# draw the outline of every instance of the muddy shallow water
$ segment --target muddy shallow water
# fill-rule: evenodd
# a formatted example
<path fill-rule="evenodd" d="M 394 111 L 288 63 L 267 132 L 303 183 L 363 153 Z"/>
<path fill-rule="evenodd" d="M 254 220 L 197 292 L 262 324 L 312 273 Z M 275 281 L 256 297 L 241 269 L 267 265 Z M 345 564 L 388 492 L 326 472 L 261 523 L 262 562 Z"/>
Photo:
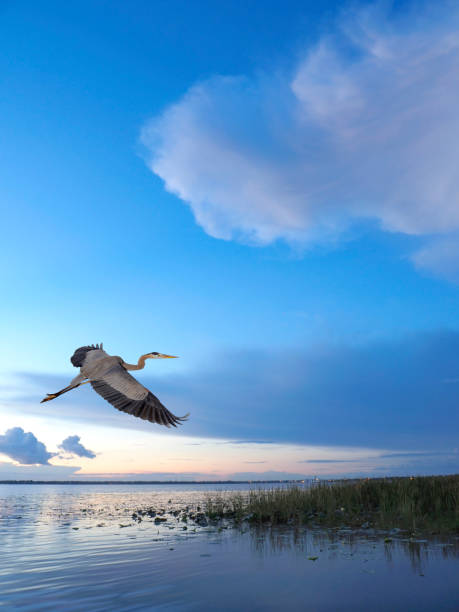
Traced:
<path fill-rule="evenodd" d="M 455 537 L 419 539 L 400 532 L 389 536 L 368 530 L 357 533 L 347 530 L 325 530 L 288 527 L 259 529 L 245 525 L 235 528 L 225 522 L 202 527 L 191 521 L 184 522 L 182 510 L 187 507 L 193 510 L 204 504 L 207 491 L 216 489 L 216 485 L 150 485 L 128 486 L 102 485 L 0 485 L 0 608 L 8 610 L 67 610 L 71 611 L 148 610 L 417 610 L 459 610 L 459 539 Z M 132 519 L 133 512 L 142 508 L 154 508 L 157 515 Z M 231 489 L 248 488 L 238 484 Z"/>

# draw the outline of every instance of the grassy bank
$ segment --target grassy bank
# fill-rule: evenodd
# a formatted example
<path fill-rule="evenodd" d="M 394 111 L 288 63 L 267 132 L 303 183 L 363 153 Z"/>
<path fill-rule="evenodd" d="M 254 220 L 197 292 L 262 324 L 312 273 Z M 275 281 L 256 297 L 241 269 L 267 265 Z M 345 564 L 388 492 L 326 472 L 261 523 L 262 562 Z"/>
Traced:
<path fill-rule="evenodd" d="M 246 520 L 258 524 L 304 524 L 310 523 L 325 526 L 343 525 L 357 527 L 397 528 L 435 532 L 459 533 L 459 475 L 447 476 L 375 479 L 317 485 L 308 489 L 294 486 L 287 489 L 253 490 L 245 494 L 237 493 L 227 496 L 214 496 L 207 499 L 206 514 L 211 518 L 228 518 L 238 521 Z"/>

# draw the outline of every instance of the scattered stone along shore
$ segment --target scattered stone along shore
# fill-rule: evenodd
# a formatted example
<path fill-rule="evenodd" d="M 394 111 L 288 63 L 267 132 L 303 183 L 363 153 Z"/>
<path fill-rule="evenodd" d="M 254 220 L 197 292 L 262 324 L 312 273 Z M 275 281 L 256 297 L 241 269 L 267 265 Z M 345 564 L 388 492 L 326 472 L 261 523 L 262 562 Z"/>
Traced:
<path fill-rule="evenodd" d="M 193 530 L 197 527 L 204 528 L 215 528 L 219 531 L 231 528 L 241 528 L 253 526 L 270 527 L 276 526 L 270 521 L 266 521 L 261 524 L 254 520 L 254 514 L 250 513 L 242 516 L 235 516 L 231 513 L 224 513 L 220 514 L 203 512 L 199 505 L 195 510 L 188 506 L 180 510 L 176 509 L 168 511 L 164 509 L 155 510 L 151 508 L 140 508 L 134 511 L 131 516 L 132 522 L 128 524 L 120 524 L 119 527 L 127 527 L 147 521 L 156 525 L 166 527 L 170 529 Z M 408 536 L 414 541 L 423 541 L 412 539 L 420 534 L 413 530 L 406 530 L 398 528 L 384 529 L 374 529 L 367 520 L 361 525 L 356 525 L 352 528 L 343 525 L 332 528 L 340 534 L 346 534 L 362 532 L 368 535 L 373 534 L 392 536 Z M 313 529 L 318 529 L 328 526 L 312 521 L 307 525 Z M 285 525 L 294 527 L 299 524 L 290 518 Z M 392 539 L 388 537 L 384 540 L 388 543 Z"/>
<path fill-rule="evenodd" d="M 115 523 L 124 528 L 142 524 L 156 526 L 163 531 L 170 529 L 195 532 L 203 529 L 217 531 L 234 527 L 248 528 L 252 526 L 265 527 L 285 526 L 324 529 L 381 535 L 389 539 L 394 536 L 413 538 L 439 534 L 459 535 L 459 475 L 445 476 L 368 479 L 345 481 L 322 482 L 307 485 L 295 484 L 288 486 L 235 491 L 201 492 L 188 501 L 175 495 L 170 498 L 153 495 L 143 506 L 126 504 L 121 498 L 111 506 L 88 507 L 58 512 L 63 525 L 70 525 L 74 518 L 96 519 L 97 525 L 75 525 L 72 529 L 99 527 Z M 9 519 L 22 520 L 22 515 L 10 515 Z"/>
<path fill-rule="evenodd" d="M 209 493 L 201 505 L 157 509 L 150 507 L 136 509 L 131 516 L 133 523 L 148 521 L 171 529 L 194 530 L 207 527 L 221 529 L 242 526 L 305 526 L 314 529 L 326 528 L 351 533 L 363 532 L 385 536 L 388 543 L 392 536 L 413 538 L 433 534 L 459 534 L 459 475 L 452 476 L 379 479 L 320 484 L 309 488 L 294 486 L 286 488 L 258 489 L 242 492 Z"/>
<path fill-rule="evenodd" d="M 172 530 L 195 531 L 199 528 L 206 528 L 219 531 L 235 528 L 243 529 L 253 527 L 267 528 L 280 526 L 280 523 L 274 524 L 270 521 L 258 522 L 253 513 L 235 516 L 231 513 L 218 514 L 214 512 L 208 513 L 204 512 L 200 506 L 194 509 L 187 506 L 182 509 L 167 510 L 163 509 L 141 508 L 134 511 L 131 516 L 132 522 L 127 524 L 119 524 L 120 528 L 130 527 L 147 521 L 158 526 L 166 527 Z M 374 528 L 368 520 L 352 526 L 343 524 L 339 525 L 325 524 L 311 520 L 305 526 L 314 530 L 329 529 L 340 536 L 362 534 L 383 537 L 386 544 L 396 540 L 401 540 L 416 543 L 423 543 L 428 541 L 421 538 L 422 532 L 416 529 L 403 529 L 396 527 L 381 529 Z M 293 528 L 300 526 L 296 520 L 289 519 L 285 525 Z"/>
<path fill-rule="evenodd" d="M 201 511 L 201 507 L 197 506 L 196 510 L 192 510 L 188 505 L 184 508 L 167 511 L 163 509 L 156 510 L 152 508 L 138 509 L 132 513 L 131 518 L 140 524 L 145 519 L 151 519 L 157 525 L 165 524 L 174 519 L 176 523 L 182 523 L 181 528 L 187 531 L 189 523 L 196 526 L 202 527 L 206 527 L 210 524 L 218 526 L 219 520 L 218 518 L 209 519 L 204 512 Z"/>

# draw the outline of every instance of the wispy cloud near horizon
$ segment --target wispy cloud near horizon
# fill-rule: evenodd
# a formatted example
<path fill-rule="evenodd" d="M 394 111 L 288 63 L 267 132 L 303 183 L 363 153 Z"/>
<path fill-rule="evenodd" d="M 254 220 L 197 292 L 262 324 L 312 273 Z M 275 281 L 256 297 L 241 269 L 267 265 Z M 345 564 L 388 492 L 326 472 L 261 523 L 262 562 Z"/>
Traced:
<path fill-rule="evenodd" d="M 444 11 L 424 8 L 424 12 L 390 18 L 378 5 L 345 12 L 338 21 L 334 34 L 328 33 L 309 49 L 290 72 L 274 69 L 251 76 L 217 76 L 192 86 L 183 98 L 145 126 L 141 137 L 149 152 L 149 168 L 163 180 L 167 189 L 189 204 L 198 223 L 213 237 L 267 244 L 280 238 L 296 245 L 336 241 L 348 227 L 363 219 L 376 220 L 383 230 L 425 237 L 426 246 L 412 257 L 417 267 L 458 280 L 457 248 L 451 248 L 449 234 L 459 230 L 459 182 L 455 161 L 459 154 L 459 80 L 459 57 L 458 10 L 448 3 Z"/>
<path fill-rule="evenodd" d="M 226 351 L 214 356 L 213 365 L 196 364 L 196 370 L 184 374 L 143 380 L 173 412 L 191 412 L 190 421 L 174 432 L 153 429 L 166 437 L 172 436 L 200 438 L 187 442 L 203 446 L 205 438 L 215 438 L 222 449 L 228 445 L 258 447 L 268 449 L 278 443 L 285 443 L 382 448 L 396 452 L 435 452 L 458 446 L 455 435 L 458 422 L 456 385 L 443 383 L 458 376 L 459 333 L 451 330 L 403 335 L 396 339 L 351 345 L 325 344 L 295 350 Z M 89 389 L 82 388 L 66 395 L 47 407 L 47 416 L 60 420 L 148 432 L 152 432 L 152 425 L 118 412 Z M 26 415 L 42 416 L 37 400 L 41 391 L 30 392 L 7 402 Z M 36 389 L 47 387 L 50 377 L 31 374 L 18 387 L 25 390 L 31 381 Z M 56 377 L 54 385 L 58 388 L 66 379 Z"/>

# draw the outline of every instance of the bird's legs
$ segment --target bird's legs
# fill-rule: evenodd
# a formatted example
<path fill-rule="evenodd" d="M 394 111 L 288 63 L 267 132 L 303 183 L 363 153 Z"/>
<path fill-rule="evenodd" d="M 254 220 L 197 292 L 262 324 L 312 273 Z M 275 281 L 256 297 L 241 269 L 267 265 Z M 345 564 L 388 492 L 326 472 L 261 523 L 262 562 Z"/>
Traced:
<path fill-rule="evenodd" d="M 69 385 L 61 390 L 55 393 L 48 394 L 40 403 L 43 403 L 51 400 L 77 387 L 90 382 L 90 381 L 81 382 L 85 379 L 82 375 L 79 375 L 73 379 Z"/>

